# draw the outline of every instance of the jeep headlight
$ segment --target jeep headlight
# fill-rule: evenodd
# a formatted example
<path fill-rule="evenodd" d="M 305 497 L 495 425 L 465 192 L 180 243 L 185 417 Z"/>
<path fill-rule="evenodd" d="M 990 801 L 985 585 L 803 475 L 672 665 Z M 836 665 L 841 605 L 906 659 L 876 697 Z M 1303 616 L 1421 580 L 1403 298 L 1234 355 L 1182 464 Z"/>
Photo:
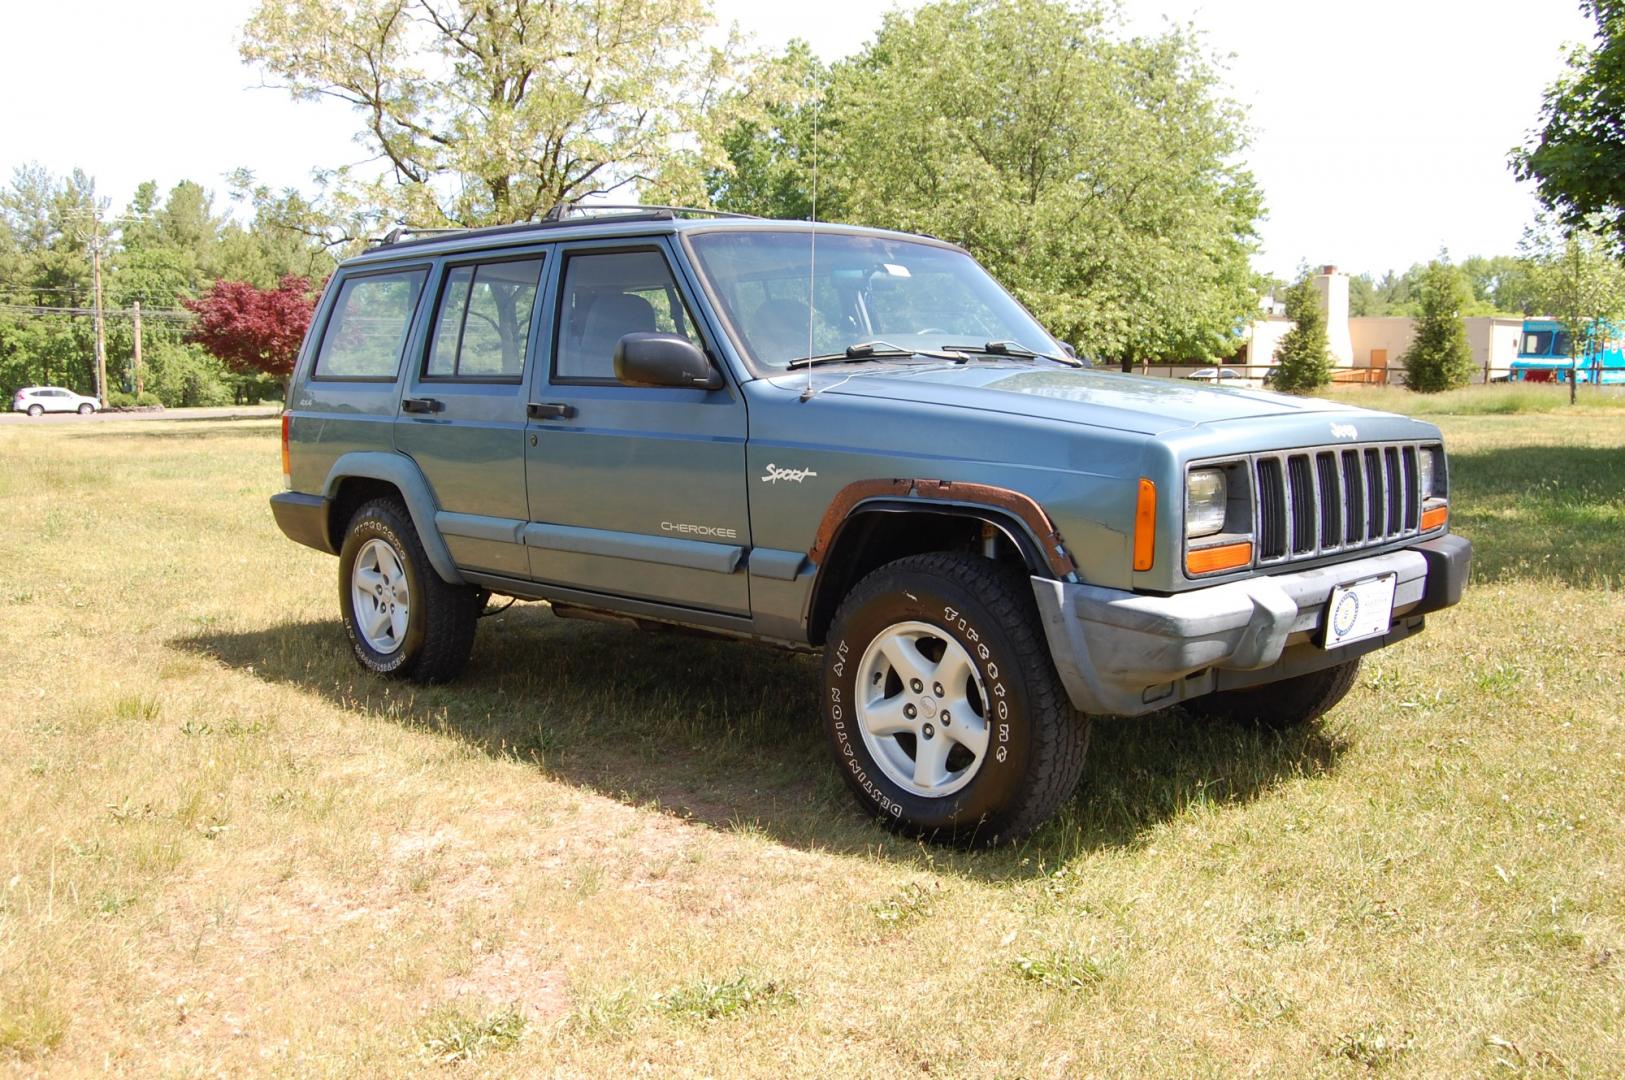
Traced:
<path fill-rule="evenodd" d="M 1442 479 L 1439 467 L 1439 458 L 1442 454 L 1442 449 L 1437 447 L 1422 447 L 1418 456 L 1419 486 L 1422 500 L 1441 496 L 1445 493 L 1435 486 Z"/>
<path fill-rule="evenodd" d="M 1224 471 L 1214 468 L 1190 470 L 1187 476 L 1185 515 L 1187 538 L 1203 537 L 1222 531 L 1226 518 L 1227 488 Z"/>

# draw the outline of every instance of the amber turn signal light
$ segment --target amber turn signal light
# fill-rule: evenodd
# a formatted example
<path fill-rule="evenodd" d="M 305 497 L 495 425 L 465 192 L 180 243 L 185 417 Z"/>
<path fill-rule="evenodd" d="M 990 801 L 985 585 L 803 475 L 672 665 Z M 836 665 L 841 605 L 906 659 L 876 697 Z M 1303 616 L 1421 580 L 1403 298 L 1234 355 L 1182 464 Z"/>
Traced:
<path fill-rule="evenodd" d="M 1252 542 L 1239 542 L 1205 548 L 1188 552 L 1186 556 L 1186 573 L 1193 575 L 1206 574 L 1250 565 L 1253 554 Z"/>
<path fill-rule="evenodd" d="M 1154 482 L 1142 477 L 1139 481 L 1135 523 L 1133 570 L 1138 571 L 1151 570 L 1154 561 L 1156 522 L 1156 488 Z"/>
<path fill-rule="evenodd" d="M 281 461 L 283 477 L 287 478 L 291 476 L 290 430 L 291 424 L 291 415 L 285 411 L 281 416 L 280 431 Z"/>
<path fill-rule="evenodd" d="M 1427 509 L 1422 513 L 1420 527 L 1422 531 L 1429 531 L 1442 526 L 1448 521 L 1449 511 L 1447 504 Z"/>

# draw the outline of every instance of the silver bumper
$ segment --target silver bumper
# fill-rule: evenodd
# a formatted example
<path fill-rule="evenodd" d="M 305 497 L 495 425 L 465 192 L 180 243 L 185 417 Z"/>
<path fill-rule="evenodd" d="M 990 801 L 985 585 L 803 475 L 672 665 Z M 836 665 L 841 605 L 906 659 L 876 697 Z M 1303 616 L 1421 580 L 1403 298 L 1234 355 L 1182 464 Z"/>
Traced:
<path fill-rule="evenodd" d="M 1301 571 L 1259 577 L 1169 596 L 1151 596 L 1036 577 L 1032 579 L 1053 660 L 1076 709 L 1098 715 L 1139 715 L 1214 691 L 1270 682 L 1332 665 L 1403 639 L 1422 628 L 1423 613 L 1457 602 L 1470 558 L 1470 545 L 1459 537 L 1447 536 L 1427 545 Z M 1339 585 L 1389 573 L 1397 575 L 1393 620 L 1389 634 L 1326 651 L 1314 643 L 1331 591 Z"/>

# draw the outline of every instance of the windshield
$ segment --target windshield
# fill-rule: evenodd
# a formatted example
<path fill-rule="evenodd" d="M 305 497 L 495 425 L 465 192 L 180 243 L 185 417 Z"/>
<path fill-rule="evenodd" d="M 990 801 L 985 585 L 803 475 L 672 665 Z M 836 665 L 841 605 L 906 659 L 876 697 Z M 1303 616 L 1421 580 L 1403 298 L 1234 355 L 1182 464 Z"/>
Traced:
<path fill-rule="evenodd" d="M 940 350 L 949 345 L 981 349 L 988 343 L 1006 342 L 1035 353 L 1056 354 L 1061 348 L 972 258 L 960 251 L 922 242 L 831 232 L 817 232 L 815 251 L 808 230 L 696 232 L 688 237 L 698 265 L 748 356 L 763 368 L 784 369 L 796 358 L 840 353 L 853 346 L 877 342 L 907 350 Z"/>
<path fill-rule="evenodd" d="M 1521 356 L 1546 356 L 1565 357 L 1569 355 L 1570 337 L 1567 331 L 1543 330 L 1528 332 L 1524 335 L 1523 347 L 1520 351 Z"/>

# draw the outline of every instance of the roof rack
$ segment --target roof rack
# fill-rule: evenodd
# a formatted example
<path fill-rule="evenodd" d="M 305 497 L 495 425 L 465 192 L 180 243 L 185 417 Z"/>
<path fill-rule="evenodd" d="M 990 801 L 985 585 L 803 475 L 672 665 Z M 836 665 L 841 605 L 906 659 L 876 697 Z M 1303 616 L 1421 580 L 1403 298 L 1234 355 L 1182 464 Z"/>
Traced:
<path fill-rule="evenodd" d="M 664 216 L 692 215 L 707 217 L 761 220 L 758 216 L 721 210 L 664 204 L 609 204 L 576 202 L 557 204 L 545 212 L 541 220 L 545 222 L 559 222 L 574 214 L 591 217 L 601 210 L 616 213 L 658 213 Z"/>
<path fill-rule="evenodd" d="M 379 247 L 411 242 L 424 242 L 446 236 L 475 233 L 486 234 L 556 227 L 569 224 L 583 224 L 582 219 L 605 218 L 621 219 L 672 220 L 682 215 L 737 219 L 761 220 L 758 216 L 703 208 L 647 204 L 568 203 L 555 205 L 535 220 L 504 225 L 477 227 L 419 227 L 403 224 L 393 227 L 384 236 L 371 242 Z"/>
<path fill-rule="evenodd" d="M 381 238 L 372 238 L 371 243 L 381 246 L 386 246 L 398 243 L 407 236 L 424 237 L 458 234 L 469 231 L 468 227 L 416 227 L 402 224 L 394 227 Z"/>

